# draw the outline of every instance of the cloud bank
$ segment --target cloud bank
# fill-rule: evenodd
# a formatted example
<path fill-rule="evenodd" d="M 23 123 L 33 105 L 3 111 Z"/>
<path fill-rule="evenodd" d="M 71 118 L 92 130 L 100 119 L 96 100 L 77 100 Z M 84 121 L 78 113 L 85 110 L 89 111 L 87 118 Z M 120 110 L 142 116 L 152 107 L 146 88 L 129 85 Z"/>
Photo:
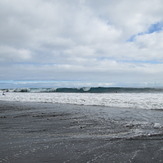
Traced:
<path fill-rule="evenodd" d="M 97 82 L 112 83 L 130 85 L 151 85 L 163 85 L 163 31 L 163 6 L 161 0 L 150 1 L 142 0 L 135 1 L 131 0 L 110 0 L 108 1 L 102 0 L 16 0 L 1 0 L 0 6 L 0 80 L 51 80 L 62 81 L 66 80 L 77 81 Z"/>

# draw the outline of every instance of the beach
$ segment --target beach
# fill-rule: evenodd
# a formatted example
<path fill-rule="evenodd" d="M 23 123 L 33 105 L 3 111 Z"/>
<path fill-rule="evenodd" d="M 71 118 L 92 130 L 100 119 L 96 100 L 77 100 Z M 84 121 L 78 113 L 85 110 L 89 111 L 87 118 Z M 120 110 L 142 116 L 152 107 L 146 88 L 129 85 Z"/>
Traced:
<path fill-rule="evenodd" d="M 132 162 L 141 163 L 139 162 L 150 163 L 163 162 L 163 129 L 162 124 L 163 110 L 150 110 L 108 107 L 98 106 L 87 106 L 70 104 L 31 102 L 0 101 L 0 162 L 17 163 L 41 163 L 45 162 L 52 163 L 61 163 L 66 162 L 74 163 L 78 162 L 85 163 L 98 162 L 123 163 Z"/>

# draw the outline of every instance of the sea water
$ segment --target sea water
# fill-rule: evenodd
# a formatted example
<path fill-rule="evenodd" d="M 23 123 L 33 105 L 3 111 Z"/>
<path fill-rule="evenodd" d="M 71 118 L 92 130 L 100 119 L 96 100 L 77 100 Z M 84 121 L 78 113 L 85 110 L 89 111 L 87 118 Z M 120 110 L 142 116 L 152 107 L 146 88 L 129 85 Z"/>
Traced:
<path fill-rule="evenodd" d="M 163 110 L 163 93 L 155 93 L 157 92 L 151 93 L 60 93 L 56 92 L 52 93 L 44 93 L 18 92 L 6 92 L 4 96 L 1 92 L 0 99 L 0 100 L 11 101 L 21 101 L 32 102 L 61 103 L 73 104 L 84 105 L 95 105 L 100 106 L 117 107 L 121 108 L 140 109 L 161 110 Z"/>

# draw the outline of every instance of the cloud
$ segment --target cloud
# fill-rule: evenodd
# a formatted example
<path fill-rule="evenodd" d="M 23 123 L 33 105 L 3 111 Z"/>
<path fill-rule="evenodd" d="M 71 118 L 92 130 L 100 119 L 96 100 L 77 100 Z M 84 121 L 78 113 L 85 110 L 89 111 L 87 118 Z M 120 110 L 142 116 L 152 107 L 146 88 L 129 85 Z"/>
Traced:
<path fill-rule="evenodd" d="M 157 80 L 161 81 L 162 65 L 163 57 L 161 52 L 163 51 L 163 33 L 162 28 L 163 16 L 163 9 L 161 0 L 152 1 L 140 0 L 135 2 L 130 0 L 104 1 L 106 0 L 81 0 L 77 1 L 65 0 L 56 1 L 58 0 L 26 0 L 22 1 L 18 0 L 7 1 L 0 1 L 0 31 L 0 73 L 1 71 L 0 80 L 7 80 L 64 80 L 103 81 L 107 83 L 111 83 L 119 81 L 125 82 L 125 81 L 137 83 L 150 80 L 151 82 Z"/>
<path fill-rule="evenodd" d="M 12 63 L 10 62 L 24 61 L 28 61 L 31 57 L 31 52 L 29 50 L 23 49 L 18 49 L 8 46 L 0 46 L 1 51 L 0 52 L 0 56 L 1 56 L 0 60 L 1 64 L 3 62 Z"/>

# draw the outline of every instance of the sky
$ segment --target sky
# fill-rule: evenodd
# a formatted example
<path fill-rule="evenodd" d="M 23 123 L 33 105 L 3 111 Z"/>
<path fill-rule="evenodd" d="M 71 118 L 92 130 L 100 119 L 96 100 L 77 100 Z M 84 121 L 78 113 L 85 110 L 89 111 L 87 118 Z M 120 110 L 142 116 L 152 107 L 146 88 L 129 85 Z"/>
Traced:
<path fill-rule="evenodd" d="M 16 86 L 28 86 L 32 87 L 40 85 L 52 86 L 104 86 L 161 87 L 163 86 L 163 1 L 161 0 L 78 0 L 0 0 L 0 88 Z"/>

